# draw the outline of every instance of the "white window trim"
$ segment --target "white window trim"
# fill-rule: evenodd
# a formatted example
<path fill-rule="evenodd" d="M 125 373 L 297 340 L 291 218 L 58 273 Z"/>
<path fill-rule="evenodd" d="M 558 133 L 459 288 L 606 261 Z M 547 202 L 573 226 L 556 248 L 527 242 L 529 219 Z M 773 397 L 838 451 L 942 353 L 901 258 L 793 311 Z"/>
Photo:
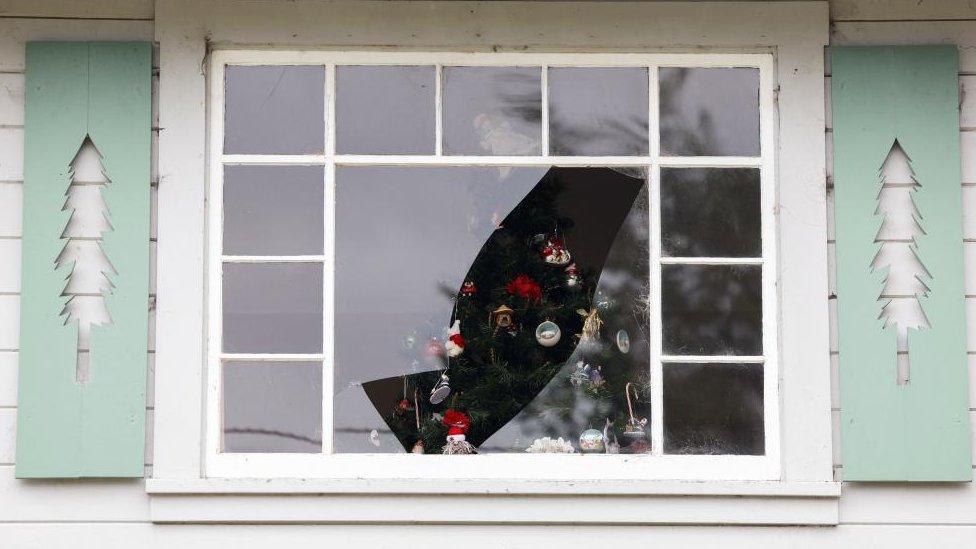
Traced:
<path fill-rule="evenodd" d="M 391 471 L 411 479 L 473 478 L 500 480 L 519 478 L 569 481 L 587 477 L 638 480 L 774 480 L 780 477 L 776 265 L 775 188 L 775 146 L 772 54 L 543 54 L 535 53 L 359 52 L 216 50 L 210 57 L 210 151 L 223 150 L 224 75 L 226 66 L 259 65 L 322 65 L 326 74 L 324 155 L 233 155 L 213 153 L 209 166 L 207 343 L 208 349 L 206 411 L 207 419 L 205 476 L 212 478 L 388 478 Z M 334 269 L 335 169 L 337 165 L 454 166 L 638 166 L 648 173 L 651 288 L 651 329 L 652 453 L 641 455 L 570 456 L 508 453 L 447 458 L 437 455 L 332 453 L 334 356 Z M 390 65 L 435 66 L 439 73 L 442 66 L 522 66 L 555 67 L 632 67 L 648 69 L 649 153 L 644 156 L 551 156 L 545 148 L 539 156 L 336 155 L 334 122 L 336 65 Z M 323 360 L 323 454 L 221 453 L 221 361 L 226 360 Z M 663 455 L 662 364 L 690 362 L 763 363 L 764 379 L 765 455 Z M 222 328 L 222 264 L 253 261 L 320 263 L 324 269 L 323 353 L 306 355 L 225 354 L 220 347 Z M 660 271 L 663 264 L 753 264 L 762 268 L 763 356 L 664 356 L 661 348 Z M 227 256 L 221 254 L 223 169 L 228 165 L 269 165 L 324 165 L 324 212 L 325 250 L 321 256 Z M 758 258 L 662 258 L 660 250 L 660 168 L 675 167 L 760 167 L 762 256 Z M 760 152 L 759 157 L 663 157 L 659 155 L 658 68 L 669 67 L 751 67 L 759 70 Z M 546 78 L 542 78 L 542 97 L 548 97 Z M 442 81 L 436 82 L 435 95 L 439 99 Z M 542 136 L 550 130 L 542 123 Z"/>
<path fill-rule="evenodd" d="M 578 4 L 572 20 L 565 19 L 564 6 L 549 4 L 480 4 L 476 14 L 462 4 L 438 3 L 436 11 L 420 2 L 361 2 L 323 7 L 321 11 L 219 0 L 203 3 L 186 0 L 158 0 L 156 30 L 161 55 L 160 218 L 154 478 L 146 483 L 153 496 L 153 521 L 322 521 L 501 522 L 750 523 L 757 524 L 836 523 L 838 484 L 832 481 L 830 409 L 823 117 L 823 47 L 827 40 L 827 9 L 823 2 L 698 4 L 688 3 Z M 238 47 L 250 44 L 295 49 L 324 44 L 340 50 L 361 50 L 369 44 L 442 51 L 597 51 L 610 49 L 634 53 L 708 47 L 710 53 L 774 53 L 777 90 L 776 192 L 773 207 L 777 215 L 778 247 L 780 434 L 779 469 L 773 480 L 733 481 L 597 480 L 545 482 L 523 479 L 487 482 L 465 477 L 422 482 L 405 475 L 384 479 L 207 479 L 205 464 L 204 329 L 205 197 L 207 134 L 206 71 L 200 70 L 209 48 Z M 405 501 L 436 494 L 452 494 L 460 515 L 428 513 Z M 593 495 L 625 501 L 632 510 L 614 518 L 585 500 Z M 375 510 L 365 511 L 350 501 L 349 494 L 374 493 Z M 511 9 L 521 10 L 519 22 L 512 22 Z M 331 494 L 324 499 L 297 494 Z M 510 494 L 532 495 L 528 502 Z M 501 500 L 485 494 L 509 494 Z M 525 514 L 526 504 L 538 509 Z"/>

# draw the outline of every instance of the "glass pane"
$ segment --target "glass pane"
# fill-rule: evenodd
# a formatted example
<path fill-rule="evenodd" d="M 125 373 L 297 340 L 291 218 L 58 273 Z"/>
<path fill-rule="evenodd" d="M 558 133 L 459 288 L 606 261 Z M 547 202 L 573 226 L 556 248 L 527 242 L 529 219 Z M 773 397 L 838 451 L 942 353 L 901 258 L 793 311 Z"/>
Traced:
<path fill-rule="evenodd" d="M 234 453 L 320 453 L 322 444 L 322 364 L 315 362 L 227 362 L 223 368 L 223 451 Z"/>
<path fill-rule="evenodd" d="M 337 152 L 341 153 L 362 154 L 433 154 L 435 138 L 435 68 L 431 66 L 345 66 L 337 68 L 336 83 Z"/>
<path fill-rule="evenodd" d="M 541 69 L 537 67 L 444 67 L 443 72 L 443 148 L 445 155 L 536 155 L 541 153 Z"/>
<path fill-rule="evenodd" d="M 764 455 L 764 437 L 763 364 L 664 364 L 663 369 L 665 454 L 707 454 Z"/>
<path fill-rule="evenodd" d="M 226 166 L 224 170 L 223 205 L 223 250 L 225 255 L 315 255 L 323 253 L 323 168 L 319 166 Z"/>
<path fill-rule="evenodd" d="M 230 154 L 321 154 L 324 150 L 324 93 L 325 71 L 322 66 L 227 66 L 225 72 L 225 105 L 224 152 Z"/>
<path fill-rule="evenodd" d="M 756 156 L 760 155 L 759 132 L 759 70 L 754 68 L 660 68 L 660 99 L 661 155 L 684 156 Z"/>
<path fill-rule="evenodd" d="M 761 266 L 728 266 L 664 265 L 662 269 L 662 301 L 663 345 L 665 354 L 684 355 L 762 355 Z"/>
<path fill-rule="evenodd" d="M 241 353 L 322 353 L 322 265 L 318 263 L 288 263 L 254 264 L 224 263 L 223 268 L 223 348 L 225 352 Z"/>
<path fill-rule="evenodd" d="M 550 149 L 553 155 L 646 155 L 648 151 L 648 76 L 647 68 L 551 68 L 549 72 Z"/>
<path fill-rule="evenodd" d="M 663 254 L 667 256 L 726 257 L 761 257 L 760 177 L 757 169 L 661 169 L 661 225 Z"/>
<path fill-rule="evenodd" d="M 407 452 L 422 438 L 426 453 L 442 453 L 448 430 L 441 420 L 451 409 L 476 419 L 464 435 L 479 453 L 536 451 L 563 437 L 561 448 L 580 452 L 580 435 L 591 427 L 629 453 L 649 450 L 647 419 L 650 415 L 647 309 L 648 281 L 648 211 L 645 178 L 640 171 L 598 168 L 456 167 L 346 167 L 337 169 L 335 443 L 338 452 Z M 432 403 L 431 394 L 445 367 L 451 395 Z M 628 412 L 627 390 L 634 410 L 633 422 Z M 458 320 L 457 332 L 449 329 Z"/>

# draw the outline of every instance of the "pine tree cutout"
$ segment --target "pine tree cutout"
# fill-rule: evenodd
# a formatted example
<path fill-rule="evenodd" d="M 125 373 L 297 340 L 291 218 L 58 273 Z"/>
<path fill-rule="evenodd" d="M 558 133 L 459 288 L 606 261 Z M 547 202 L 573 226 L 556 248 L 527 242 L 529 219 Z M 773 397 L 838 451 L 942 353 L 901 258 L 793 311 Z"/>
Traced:
<path fill-rule="evenodd" d="M 76 323 L 78 336 L 77 341 L 76 382 L 83 383 L 89 380 L 88 355 L 84 350 L 90 349 L 91 326 L 111 324 L 112 320 L 104 297 L 113 292 L 114 286 L 111 277 L 117 273 L 102 247 L 103 234 L 113 230 L 110 220 L 108 208 L 102 194 L 106 186 L 111 183 L 105 173 L 101 155 L 88 136 L 71 162 L 67 175 L 66 197 L 62 211 L 71 211 L 70 216 L 61 237 L 65 244 L 55 262 L 55 269 L 68 268 L 68 273 L 62 296 L 67 298 L 60 314 L 64 319 L 65 324 Z"/>
<path fill-rule="evenodd" d="M 897 335 L 898 364 L 896 380 L 898 384 L 908 384 L 910 369 L 908 350 L 908 329 L 920 330 L 931 327 L 919 299 L 928 295 L 931 276 L 918 257 L 916 237 L 925 234 L 914 199 L 915 194 L 921 186 L 915 177 L 910 159 L 896 139 L 879 171 L 880 186 L 875 214 L 883 219 L 875 240 L 880 245 L 877 253 L 871 264 L 872 269 L 883 269 L 885 276 L 878 300 L 881 304 L 879 318 L 885 328 L 894 327 Z"/>

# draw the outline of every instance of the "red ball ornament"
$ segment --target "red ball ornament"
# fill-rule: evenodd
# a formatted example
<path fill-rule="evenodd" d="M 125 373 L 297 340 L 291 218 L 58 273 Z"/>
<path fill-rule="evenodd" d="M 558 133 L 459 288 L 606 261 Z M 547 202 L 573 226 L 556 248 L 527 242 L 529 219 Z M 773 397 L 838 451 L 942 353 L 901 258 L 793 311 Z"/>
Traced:
<path fill-rule="evenodd" d="M 445 348 L 442 342 L 433 338 L 431 341 L 429 341 L 425 348 L 425 355 L 430 358 L 439 358 L 445 355 Z"/>

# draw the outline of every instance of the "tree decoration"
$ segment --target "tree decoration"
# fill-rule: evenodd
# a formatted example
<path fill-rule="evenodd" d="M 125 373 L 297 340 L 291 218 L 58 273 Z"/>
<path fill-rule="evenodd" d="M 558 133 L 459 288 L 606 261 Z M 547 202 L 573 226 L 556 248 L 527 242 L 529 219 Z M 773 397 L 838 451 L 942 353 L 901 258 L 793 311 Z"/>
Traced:
<path fill-rule="evenodd" d="M 561 340 L 561 331 L 558 325 L 550 320 L 543 321 L 545 322 L 540 323 L 535 332 L 536 340 L 544 347 L 553 347 Z"/>
<path fill-rule="evenodd" d="M 603 433 L 596 429 L 591 429 L 586 430 L 581 433 L 579 442 L 581 452 L 585 454 L 600 453 L 604 453 L 606 449 L 606 441 Z"/>
<path fill-rule="evenodd" d="M 541 288 L 537 282 L 527 275 L 521 273 L 506 285 L 506 291 L 510 294 L 524 298 L 529 301 L 537 303 L 542 299 L 542 293 Z"/>
<path fill-rule="evenodd" d="M 490 322 L 492 329 L 503 328 L 510 328 L 514 327 L 514 319 L 513 315 L 514 311 L 506 305 L 501 305 L 492 312 Z"/>
<path fill-rule="evenodd" d="M 461 297 L 470 297 L 477 293 L 477 287 L 474 282 L 470 281 L 465 281 L 462 285 L 459 293 Z"/>
<path fill-rule="evenodd" d="M 616 344 L 618 349 L 621 353 L 625 354 L 629 353 L 630 347 L 630 338 L 628 332 L 622 329 L 617 332 L 616 337 Z"/>
<path fill-rule="evenodd" d="M 543 259 L 547 264 L 555 266 L 563 266 L 569 264 L 572 257 L 570 253 L 565 247 L 563 239 L 555 236 L 548 239 L 547 243 L 542 249 L 540 253 Z"/>
<path fill-rule="evenodd" d="M 449 376 L 445 373 L 441 375 L 439 380 L 432 390 L 429 399 L 431 404 L 439 404 L 444 401 L 451 392 Z"/>
<path fill-rule="evenodd" d="M 627 383 L 625 387 L 625 393 L 628 409 L 629 418 L 623 433 L 624 438 L 629 441 L 627 448 L 628 453 L 646 453 L 648 449 L 647 439 L 647 435 L 644 428 L 647 423 L 647 419 L 638 419 L 634 414 L 631 396 L 632 383 Z"/>
<path fill-rule="evenodd" d="M 465 338 L 461 335 L 460 326 L 460 320 L 455 320 L 449 331 L 448 341 L 445 344 L 446 353 L 448 357 L 455 358 L 463 353 L 466 343 Z"/>
<path fill-rule="evenodd" d="M 582 280 L 580 276 L 579 270 L 575 263 L 572 263 L 564 269 L 566 274 L 565 285 L 569 290 L 579 290 L 582 285 Z"/>
<path fill-rule="evenodd" d="M 442 454 L 473 454 L 477 452 L 472 445 L 466 441 L 466 434 L 470 427 L 471 423 L 470 417 L 464 413 L 453 409 L 447 409 L 441 422 L 448 427 L 447 436 L 447 441 L 442 450 Z"/>
<path fill-rule="evenodd" d="M 599 315 L 597 308 L 593 307 L 588 311 L 578 308 L 577 313 L 584 318 L 584 323 L 581 332 L 576 337 L 579 343 L 594 343 L 600 341 L 600 330 L 603 323 Z"/>
<path fill-rule="evenodd" d="M 415 421 L 418 434 L 421 428 L 420 413 L 420 405 L 418 397 L 418 392 L 415 388 L 413 398 L 414 403 Z M 422 438 L 418 438 L 411 448 L 411 454 L 425 454 L 425 446 Z"/>

